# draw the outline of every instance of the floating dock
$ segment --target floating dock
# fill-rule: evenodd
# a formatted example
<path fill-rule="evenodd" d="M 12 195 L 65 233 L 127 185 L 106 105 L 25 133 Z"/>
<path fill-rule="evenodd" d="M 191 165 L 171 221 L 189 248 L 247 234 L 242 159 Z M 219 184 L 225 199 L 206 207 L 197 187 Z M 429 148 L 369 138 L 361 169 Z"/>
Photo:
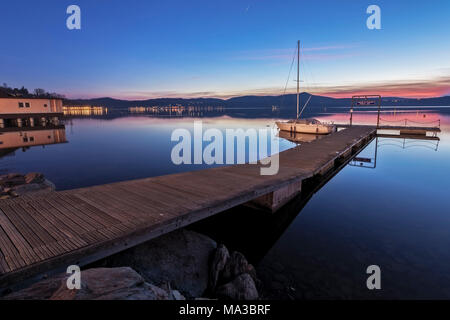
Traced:
<path fill-rule="evenodd" d="M 251 164 L 227 166 L 135 180 L 51 193 L 0 200 L 0 289 L 16 287 L 21 283 L 29 283 L 58 272 L 64 272 L 68 266 L 74 264 L 82 266 L 88 264 L 228 209 L 245 203 L 265 208 L 273 212 L 301 193 L 302 185 L 322 176 L 336 173 L 348 161 L 365 147 L 376 136 L 376 127 L 353 126 L 319 139 L 279 153 L 279 173 L 271 176 L 260 176 L 260 165 Z"/>
<path fill-rule="evenodd" d="M 375 129 L 380 130 L 399 131 L 403 136 L 403 134 L 408 135 L 425 135 L 429 132 L 433 134 L 437 134 L 437 133 L 441 132 L 440 126 L 426 127 L 428 126 L 420 126 L 386 125 L 380 125 Z M 355 125 L 345 124 L 336 124 L 337 128 L 350 128 L 354 126 Z M 374 127 L 372 126 L 366 126 L 369 127 Z"/>

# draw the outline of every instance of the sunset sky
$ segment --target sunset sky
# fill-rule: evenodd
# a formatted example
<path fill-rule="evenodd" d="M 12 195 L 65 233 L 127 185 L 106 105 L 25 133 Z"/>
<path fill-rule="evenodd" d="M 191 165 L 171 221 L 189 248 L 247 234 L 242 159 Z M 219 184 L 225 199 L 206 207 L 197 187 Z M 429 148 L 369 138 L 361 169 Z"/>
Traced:
<path fill-rule="evenodd" d="M 127 99 L 143 99 L 157 97 L 227 97 L 251 94 L 279 94 L 283 92 L 297 41 L 302 40 L 301 91 L 337 97 L 345 97 L 361 93 L 379 93 L 386 96 L 423 97 L 450 95 L 450 0 L 418 1 L 341 0 L 323 1 L 237 0 L 143 1 L 90 0 L 28 1 L 17 0 L 2 3 L 0 14 L 2 37 L 0 44 L 0 82 L 14 87 L 23 86 L 33 89 L 38 87 L 64 94 L 71 98 L 111 97 Z M 67 30 L 66 25 L 66 7 L 75 3 L 81 7 L 81 30 Z M 371 3 L 381 7 L 381 30 L 369 30 L 366 26 L 366 9 Z M 289 92 L 295 89 L 295 82 L 288 81 Z"/>

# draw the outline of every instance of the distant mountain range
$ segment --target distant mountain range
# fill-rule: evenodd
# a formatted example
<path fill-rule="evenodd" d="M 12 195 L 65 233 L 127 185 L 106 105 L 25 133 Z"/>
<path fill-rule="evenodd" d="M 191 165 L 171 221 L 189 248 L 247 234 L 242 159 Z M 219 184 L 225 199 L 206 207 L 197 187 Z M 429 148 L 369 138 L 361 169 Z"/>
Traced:
<path fill-rule="evenodd" d="M 163 98 L 143 100 L 123 100 L 105 97 L 106 98 L 82 99 L 68 99 L 64 101 L 64 105 L 80 105 L 84 104 L 93 105 L 105 106 L 109 108 L 123 108 L 141 106 L 147 107 L 152 106 L 166 106 L 170 105 L 197 106 L 218 106 L 244 108 L 269 107 L 274 105 L 280 107 L 291 107 L 296 105 L 296 94 L 289 94 L 282 96 L 243 96 L 227 99 L 205 98 Z M 444 96 L 442 97 L 416 99 L 396 97 L 382 97 L 382 106 L 450 106 L 450 96 Z M 323 96 L 313 95 L 308 106 L 325 107 L 349 107 L 351 104 L 351 98 L 334 98 Z M 300 95 L 301 96 L 302 106 L 311 95 L 305 92 Z"/>

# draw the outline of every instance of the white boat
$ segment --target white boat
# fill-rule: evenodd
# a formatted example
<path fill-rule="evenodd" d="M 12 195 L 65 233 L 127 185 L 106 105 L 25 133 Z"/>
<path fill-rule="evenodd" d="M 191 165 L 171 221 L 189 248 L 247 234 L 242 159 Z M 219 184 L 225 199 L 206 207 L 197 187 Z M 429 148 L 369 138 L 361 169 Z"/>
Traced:
<path fill-rule="evenodd" d="M 287 131 L 295 133 L 301 133 L 319 135 L 328 134 L 335 131 L 335 126 L 332 124 L 323 123 L 316 119 L 298 119 L 294 120 L 291 120 L 283 122 L 276 122 L 278 128 L 282 131 Z"/>
<path fill-rule="evenodd" d="M 327 123 L 323 123 L 316 119 L 300 119 L 301 114 L 309 102 L 312 96 L 310 95 L 308 99 L 300 112 L 299 111 L 299 85 L 300 81 L 299 76 L 300 50 L 300 41 L 298 41 L 297 46 L 297 118 L 292 120 L 284 121 L 277 121 L 276 124 L 280 131 L 287 131 L 295 133 L 316 134 L 328 134 L 332 132 L 336 131 L 336 127 L 332 124 Z"/>

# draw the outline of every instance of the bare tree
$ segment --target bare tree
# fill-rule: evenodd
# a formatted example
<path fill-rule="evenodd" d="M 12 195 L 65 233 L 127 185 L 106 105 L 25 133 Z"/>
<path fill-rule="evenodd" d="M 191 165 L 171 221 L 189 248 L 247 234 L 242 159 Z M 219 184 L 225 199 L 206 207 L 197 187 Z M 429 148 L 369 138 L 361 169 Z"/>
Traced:
<path fill-rule="evenodd" d="M 45 90 L 40 88 L 36 88 L 35 90 L 34 88 L 34 94 L 37 96 L 44 96 L 46 95 L 46 91 Z"/>

